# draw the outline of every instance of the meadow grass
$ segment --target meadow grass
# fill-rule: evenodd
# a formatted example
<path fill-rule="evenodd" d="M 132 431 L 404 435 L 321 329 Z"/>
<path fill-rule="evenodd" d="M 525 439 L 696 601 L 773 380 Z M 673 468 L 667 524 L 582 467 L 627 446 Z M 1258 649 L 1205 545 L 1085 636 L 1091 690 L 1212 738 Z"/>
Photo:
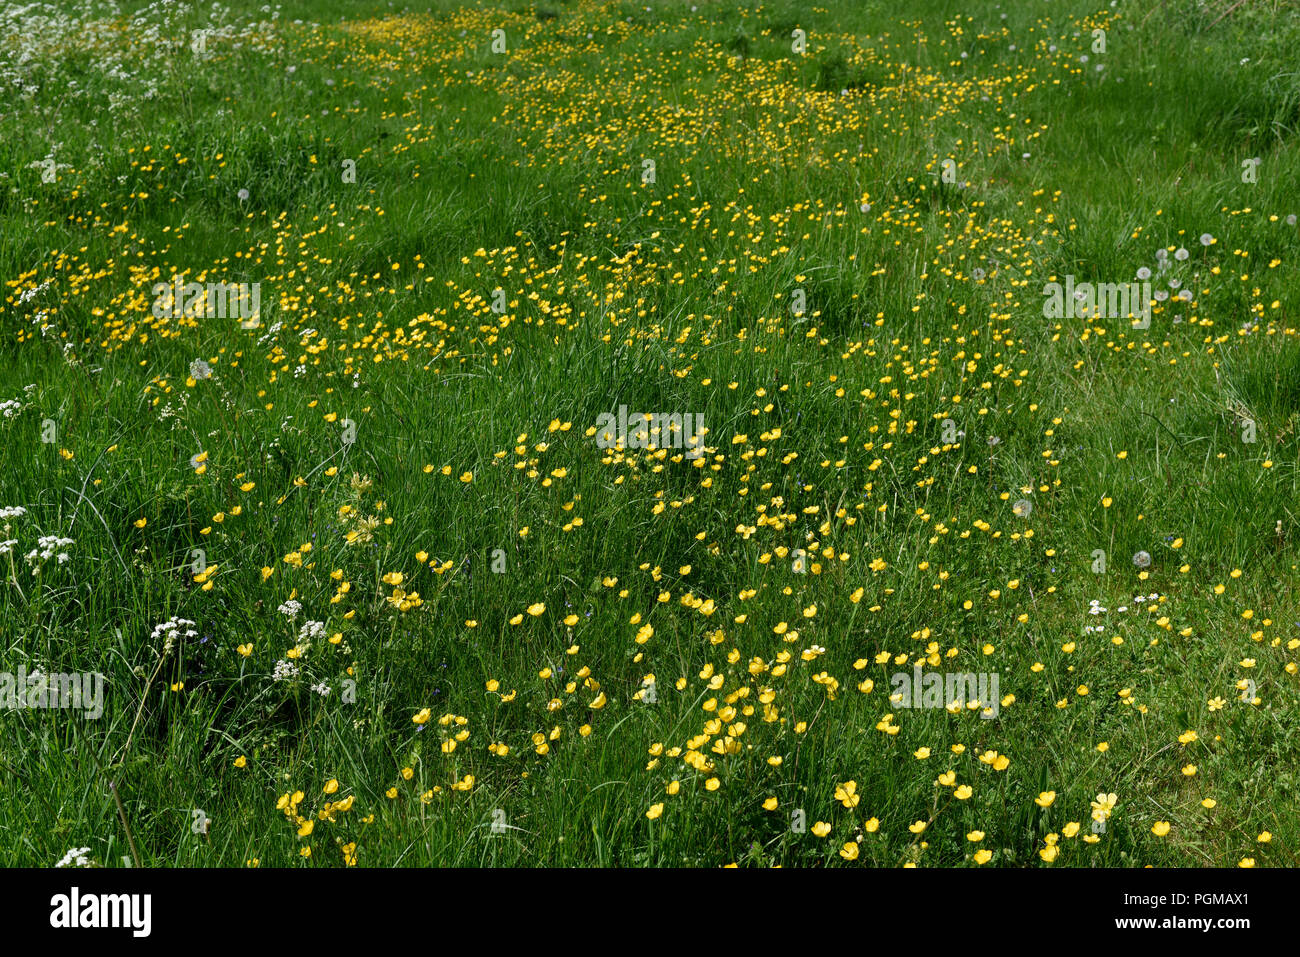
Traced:
<path fill-rule="evenodd" d="M 78 847 L 98 866 L 702 866 L 1295 866 L 1300 845 L 1297 568 L 1300 362 L 1294 318 L 1300 84 L 1291 54 L 1300 32 L 1295 5 L 1118 2 L 845 4 L 549 1 L 418 5 L 333 1 L 201 8 L 173 3 L 7 5 L 0 49 L 0 476 L 1 670 L 103 674 L 104 714 L 0 707 L 0 864 L 48 866 Z M 1161 293 L 1143 329 L 1128 317 L 1044 318 L 1046 282 L 1132 282 L 1142 269 Z M 597 420 L 619 409 L 702 415 L 707 449 L 604 447 Z M 259 283 L 258 324 L 158 311 L 156 283 Z M 906 707 L 890 696 L 913 670 L 998 676 L 998 698 L 951 709 Z"/>

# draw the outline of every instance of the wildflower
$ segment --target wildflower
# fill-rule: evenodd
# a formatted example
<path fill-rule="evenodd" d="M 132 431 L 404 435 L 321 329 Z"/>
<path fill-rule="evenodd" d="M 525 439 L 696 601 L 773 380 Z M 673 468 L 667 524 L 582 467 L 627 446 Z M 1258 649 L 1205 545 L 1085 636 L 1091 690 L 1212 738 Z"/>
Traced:
<path fill-rule="evenodd" d="M 276 663 L 272 676 L 273 680 L 277 682 L 287 681 L 298 677 L 300 670 L 298 666 L 293 662 L 289 660 L 281 660 Z"/>
<path fill-rule="evenodd" d="M 93 866 L 88 856 L 91 850 L 90 847 L 70 848 L 54 866 L 60 868 L 71 866 L 82 868 L 87 868 Z"/>

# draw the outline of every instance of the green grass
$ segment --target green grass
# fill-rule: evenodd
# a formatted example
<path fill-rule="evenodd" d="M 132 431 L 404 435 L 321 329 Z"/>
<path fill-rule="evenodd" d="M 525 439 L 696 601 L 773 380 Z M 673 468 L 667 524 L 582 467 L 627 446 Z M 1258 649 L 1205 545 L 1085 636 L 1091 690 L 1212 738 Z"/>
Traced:
<path fill-rule="evenodd" d="M 48 866 L 79 846 L 100 866 L 345 866 L 560 866 L 872 865 L 987 866 L 1295 866 L 1298 856 L 1297 567 L 1300 371 L 1293 314 L 1299 84 L 1290 53 L 1300 32 L 1294 5 L 1250 2 L 1216 23 L 1222 4 L 888 5 L 669 3 L 430 4 L 427 12 L 334 0 L 274 8 L 234 3 L 198 55 L 187 44 L 208 15 L 184 6 L 7 15 L 0 50 L 0 401 L 0 507 L 24 507 L 1 537 L 0 668 L 104 674 L 104 714 L 0 709 L 0 789 L 29 797 L 0 805 L 0 864 Z M 1157 302 L 1145 331 L 1124 319 L 1044 319 L 1045 282 L 1131 282 L 1141 267 L 1195 296 Z M 154 317 L 152 287 L 177 273 L 188 281 L 261 283 L 261 325 Z M 999 675 L 997 717 L 891 705 L 891 675 L 925 669 Z M 596 420 L 618 408 L 703 415 L 708 454 L 597 447 Z M 323 623 L 288 682 L 273 678 L 307 620 Z M 71 538 L 67 562 L 26 560 L 41 534 Z M 1090 804 L 1101 791 L 1119 799 L 1095 842 Z M 175 616 L 195 623 L 167 652 L 154 628 Z"/>

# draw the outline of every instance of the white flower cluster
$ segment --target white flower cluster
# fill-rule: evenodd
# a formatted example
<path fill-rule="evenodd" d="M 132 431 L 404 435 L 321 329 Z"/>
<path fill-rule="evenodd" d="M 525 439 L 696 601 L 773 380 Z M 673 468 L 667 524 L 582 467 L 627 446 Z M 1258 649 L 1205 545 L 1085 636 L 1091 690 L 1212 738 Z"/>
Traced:
<path fill-rule="evenodd" d="M 261 346 L 274 339 L 281 330 L 283 326 L 283 322 L 277 321 L 268 329 L 267 333 L 258 339 L 258 345 Z"/>
<path fill-rule="evenodd" d="M 298 638 L 300 642 L 308 642 L 318 639 L 323 638 L 325 634 L 325 627 L 324 622 L 309 620 L 304 623 L 300 630 Z"/>
<path fill-rule="evenodd" d="M 107 115 L 117 117 L 128 108 L 138 108 L 155 97 L 179 50 L 185 50 L 191 63 L 206 64 L 211 52 L 243 50 L 266 55 L 274 46 L 279 7 L 261 8 L 270 18 L 255 19 L 257 13 L 237 11 L 216 2 L 206 5 L 164 0 L 138 5 L 128 19 L 115 0 L 82 0 L 69 12 L 43 2 L 0 4 L 0 35 L 7 41 L 0 62 L 0 95 L 5 103 L 21 95 L 34 97 L 48 87 L 47 97 L 62 96 L 91 103 L 106 97 L 111 108 Z M 95 83 L 78 83 L 75 78 L 59 81 L 50 76 L 75 39 L 78 47 L 95 51 Z M 204 24 L 201 30 L 192 29 L 196 21 Z M 219 60 L 210 69 L 221 70 Z"/>
<path fill-rule="evenodd" d="M 302 606 L 300 602 L 290 599 L 278 607 L 278 611 L 285 616 L 292 622 L 302 610 Z"/>
<path fill-rule="evenodd" d="M 152 636 L 154 640 L 163 639 L 163 652 L 164 656 L 170 653 L 178 636 L 187 637 L 196 637 L 197 633 L 193 628 L 195 622 L 174 616 L 166 622 L 158 625 L 153 630 Z"/>
<path fill-rule="evenodd" d="M 1157 602 L 1161 599 L 1159 593 L 1154 592 L 1146 596 L 1138 595 L 1133 598 L 1133 605 L 1139 605 L 1146 603 Z M 1107 608 L 1101 605 L 1099 600 L 1094 599 L 1090 601 L 1088 613 L 1095 616 L 1107 612 Z M 1085 626 L 1083 630 L 1084 634 L 1100 634 L 1106 630 L 1106 626 L 1100 624 L 1093 626 Z M 1129 605 L 1119 605 L 1115 611 L 1120 614 L 1129 612 Z"/>
<path fill-rule="evenodd" d="M 92 865 L 87 855 L 89 854 L 91 849 L 87 847 L 81 848 L 73 848 L 68 850 L 60 861 L 53 865 L 57 868 L 61 868 L 72 866 L 83 868 L 91 867 Z"/>
<path fill-rule="evenodd" d="M 32 575 L 40 575 L 40 566 L 51 558 L 59 557 L 59 565 L 67 561 L 71 556 L 63 550 L 70 545 L 75 545 L 74 540 L 51 534 L 44 534 L 36 539 L 36 547 L 27 553 L 27 564 L 30 564 Z M 21 519 L 28 511 L 20 505 L 0 507 L 0 521 L 4 521 L 4 531 L 9 532 L 9 519 Z M 14 549 L 18 544 L 17 538 L 8 538 L 0 543 L 0 555 L 12 555 Z"/>
<path fill-rule="evenodd" d="M 20 293 L 19 298 L 20 304 L 26 304 L 34 299 L 50 285 L 48 280 L 37 286 L 29 288 Z M 28 390 L 34 389 L 34 386 L 28 386 Z M 41 166 L 39 162 L 33 165 Z"/>
<path fill-rule="evenodd" d="M 277 682 L 289 680 L 296 678 L 300 674 L 300 669 L 294 662 L 287 660 L 280 660 L 276 664 L 272 677 Z"/>
<path fill-rule="evenodd" d="M 1099 600 L 1094 599 L 1090 601 L 1088 611 L 1089 615 L 1095 616 L 1109 611 L 1106 607 L 1102 606 Z M 1105 625 L 1097 625 L 1095 626 L 1085 626 L 1083 630 L 1083 634 L 1099 634 L 1105 631 Z"/>
<path fill-rule="evenodd" d="M 37 547 L 26 555 L 26 560 L 32 568 L 32 575 L 38 575 L 42 564 L 57 555 L 57 561 L 60 565 L 68 561 L 70 557 L 64 549 L 76 543 L 70 538 L 55 536 L 41 536 L 38 540 Z"/>
<path fill-rule="evenodd" d="M 322 681 L 316 685 L 312 686 L 311 690 L 319 695 L 323 698 L 328 696 L 331 692 L 330 687 L 323 681 Z"/>

